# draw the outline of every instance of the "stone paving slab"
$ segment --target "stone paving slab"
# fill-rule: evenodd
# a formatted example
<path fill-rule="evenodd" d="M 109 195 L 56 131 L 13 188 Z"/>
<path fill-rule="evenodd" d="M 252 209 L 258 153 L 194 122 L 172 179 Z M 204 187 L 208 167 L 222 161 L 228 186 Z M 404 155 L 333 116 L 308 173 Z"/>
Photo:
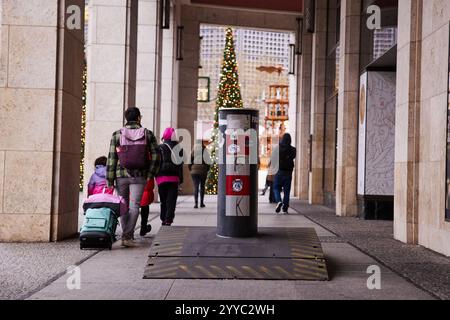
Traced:
<path fill-rule="evenodd" d="M 366 254 L 368 254 L 376 260 L 378 264 L 382 264 L 417 286 L 441 299 L 450 300 L 450 258 L 439 254 L 420 246 L 408 245 L 394 239 L 393 236 L 393 222 L 389 221 L 368 221 L 355 218 L 341 217 L 337 217 L 331 209 L 320 206 L 310 206 L 306 203 L 302 201 L 293 201 L 293 207 L 298 213 L 303 214 L 307 218 L 339 236 L 339 238 L 353 245 Z"/>

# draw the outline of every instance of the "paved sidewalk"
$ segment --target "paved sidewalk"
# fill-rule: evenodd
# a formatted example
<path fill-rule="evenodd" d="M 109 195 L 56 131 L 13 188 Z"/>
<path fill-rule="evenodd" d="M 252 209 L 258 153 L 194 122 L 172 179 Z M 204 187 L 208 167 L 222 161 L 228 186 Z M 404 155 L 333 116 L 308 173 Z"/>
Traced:
<path fill-rule="evenodd" d="M 78 238 L 70 241 L 66 241 L 59 243 L 23 244 L 0 243 L 0 300 L 14 300 L 23 299 L 29 296 L 32 292 L 37 291 L 50 282 L 61 276 L 66 272 L 66 268 L 82 261 L 94 255 L 97 251 L 80 251 Z"/>
<path fill-rule="evenodd" d="M 248 300 L 263 299 L 274 300 L 281 299 L 286 300 L 317 299 L 323 300 L 342 299 L 434 299 L 431 295 L 382 265 L 374 259 L 308 218 L 311 212 L 307 212 L 308 217 L 303 214 L 293 214 L 282 216 L 273 214 L 273 206 L 261 200 L 259 222 L 259 227 L 314 227 L 324 243 L 323 247 L 329 267 L 331 282 L 283 281 L 208 280 L 152 279 L 146 280 L 142 278 L 152 239 L 159 228 L 160 223 L 157 218 L 152 222 L 154 229 L 149 237 L 139 240 L 139 247 L 131 249 L 121 248 L 119 244 L 115 244 L 113 251 L 102 251 L 81 264 L 81 290 L 69 290 L 66 285 L 67 275 L 61 277 L 30 297 L 30 299 L 137 299 L 205 300 L 213 299 L 222 300 L 237 299 Z M 192 197 L 182 197 L 178 208 L 174 226 L 216 226 L 216 204 L 213 197 L 207 198 L 207 209 L 193 210 Z M 378 264 L 381 268 L 381 290 L 368 290 L 367 285 L 367 267 Z M 157 206 L 152 206 L 151 212 L 157 212 Z M 299 201 L 300 209 L 304 209 Z"/>
<path fill-rule="evenodd" d="M 393 234 L 393 223 L 389 221 L 369 221 L 353 218 L 337 217 L 334 211 L 328 208 L 319 206 L 309 206 L 304 202 L 298 201 L 294 201 L 293 205 L 296 211 L 339 236 L 342 241 L 349 243 L 371 256 L 395 272 L 400 275 L 441 299 L 450 300 L 450 258 L 446 257 L 420 246 L 408 245 L 395 240 Z"/>

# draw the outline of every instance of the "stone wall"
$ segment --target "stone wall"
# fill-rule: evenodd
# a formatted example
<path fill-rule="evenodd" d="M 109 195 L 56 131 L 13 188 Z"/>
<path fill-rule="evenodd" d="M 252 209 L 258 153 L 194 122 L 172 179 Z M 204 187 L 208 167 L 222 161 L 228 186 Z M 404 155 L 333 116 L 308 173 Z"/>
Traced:
<path fill-rule="evenodd" d="M 110 140 L 113 132 L 124 125 L 124 110 L 130 106 L 135 106 L 136 100 L 136 81 L 137 77 L 136 66 L 137 62 L 138 12 L 138 0 L 116 0 L 112 1 L 98 0 L 89 0 L 89 13 L 90 17 L 88 42 L 86 50 L 87 56 L 88 75 L 86 131 L 85 172 L 85 185 L 89 180 L 90 176 L 93 172 L 95 159 L 101 156 L 108 156 Z"/>
<path fill-rule="evenodd" d="M 446 171 L 447 110 L 448 106 L 448 63 L 450 19 L 450 5 L 449 1 L 427 0 L 423 2 L 421 65 L 420 147 L 419 184 L 419 204 L 418 208 L 419 244 L 444 254 L 450 257 L 450 223 L 445 221 L 445 206 L 446 200 L 445 193 Z"/>
<path fill-rule="evenodd" d="M 66 8 L 71 5 L 78 5 L 83 15 L 84 0 L 36 1 L 17 0 L 19 1 L 1 1 L 0 91 L 0 173 L 0 241 L 56 241 L 77 233 L 81 109 L 84 34 L 82 25 L 80 30 L 69 30 L 65 28 Z"/>

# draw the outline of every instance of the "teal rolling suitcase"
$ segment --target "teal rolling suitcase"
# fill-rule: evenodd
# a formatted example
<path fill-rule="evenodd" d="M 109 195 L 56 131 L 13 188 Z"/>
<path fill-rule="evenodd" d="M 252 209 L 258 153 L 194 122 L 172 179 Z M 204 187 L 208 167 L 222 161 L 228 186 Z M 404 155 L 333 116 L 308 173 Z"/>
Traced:
<path fill-rule="evenodd" d="M 105 248 L 112 249 L 112 245 L 116 239 L 115 238 L 115 234 L 118 222 L 117 214 L 111 209 L 107 207 L 101 208 L 91 208 L 86 210 L 84 222 L 80 232 L 80 249 L 93 248 Z"/>

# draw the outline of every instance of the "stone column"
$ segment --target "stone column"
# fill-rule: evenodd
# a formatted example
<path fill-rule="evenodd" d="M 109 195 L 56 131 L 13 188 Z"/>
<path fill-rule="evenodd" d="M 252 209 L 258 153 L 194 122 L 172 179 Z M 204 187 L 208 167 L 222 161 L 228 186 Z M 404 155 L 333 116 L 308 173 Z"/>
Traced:
<path fill-rule="evenodd" d="M 303 43 L 302 54 L 300 60 L 300 64 L 298 98 L 299 103 L 297 109 L 297 124 L 298 122 L 297 137 L 298 141 L 297 146 L 297 181 L 298 195 L 301 200 L 308 200 L 309 192 L 309 187 L 310 143 L 311 103 L 311 81 L 312 49 L 312 35 L 305 30 L 303 37 Z"/>
<path fill-rule="evenodd" d="M 76 234 L 78 227 L 78 195 L 80 152 L 80 141 L 84 31 L 83 24 L 84 0 L 30 1 L 0 1 L 1 20 L 0 71 L 0 120 L 2 124 L 0 131 L 0 224 L 0 241 L 27 242 L 44 242 L 60 240 Z M 71 5 L 76 5 L 78 9 L 73 16 L 76 21 L 81 21 L 80 27 L 70 30 L 66 27 L 67 9 Z"/>
<path fill-rule="evenodd" d="M 113 132 L 123 126 L 124 122 L 123 114 L 125 109 L 135 105 L 136 83 L 137 38 L 138 0 L 117 0 L 113 1 L 95 0 L 90 0 L 89 5 L 90 20 L 89 25 L 89 38 L 87 48 L 88 83 L 86 139 L 85 162 L 85 182 L 87 182 L 93 171 L 94 162 L 97 157 L 108 155 L 110 140 Z"/>
<path fill-rule="evenodd" d="M 160 128 L 162 133 L 167 127 L 172 127 L 177 128 L 178 120 L 177 108 L 178 88 L 178 78 L 179 64 L 176 58 L 177 42 L 176 44 L 177 29 L 180 24 L 180 13 L 182 7 L 172 4 L 171 9 L 170 29 L 163 30 L 162 66 L 161 83 L 162 81 L 161 98 L 161 110 L 164 110 L 161 114 L 161 121 Z"/>
<path fill-rule="evenodd" d="M 394 235 L 395 239 L 411 244 L 418 244 L 419 178 L 420 135 L 421 79 L 422 19 L 422 10 L 423 4 L 421 0 L 405 0 L 399 2 L 398 40 L 397 67 L 397 93 L 396 119 L 395 186 L 394 219 Z"/>
<path fill-rule="evenodd" d="M 179 88 L 178 111 L 178 127 L 189 131 L 192 137 L 191 141 L 193 144 L 195 137 L 195 132 L 194 125 L 197 118 L 197 97 L 200 51 L 200 25 L 198 15 L 197 8 L 183 5 L 181 8 L 181 25 L 184 26 L 184 46 L 183 55 L 184 59 L 179 63 Z M 185 166 L 184 175 L 184 180 L 183 193 L 188 194 L 192 194 L 193 190 L 193 186 L 189 172 Z"/>
<path fill-rule="evenodd" d="M 360 49 L 361 1 L 355 0 L 341 0 L 341 40 L 339 84 L 338 115 L 337 168 L 336 209 L 337 216 L 357 216 L 357 159 L 358 137 L 359 78 L 360 70 L 359 61 Z"/>
<path fill-rule="evenodd" d="M 138 37 L 137 70 L 136 104 L 141 110 L 143 117 L 142 124 L 154 132 L 158 138 L 160 134 L 161 96 L 162 41 L 162 29 L 160 28 L 159 11 L 159 0 L 139 0 L 138 25 Z"/>
<path fill-rule="evenodd" d="M 315 32 L 312 38 L 312 73 L 311 84 L 312 88 L 311 97 L 311 116 L 310 133 L 312 137 L 312 142 L 311 155 L 312 159 L 310 171 L 309 186 L 309 202 L 312 204 L 323 204 L 323 181 L 324 159 L 324 125 L 325 97 L 326 47 L 327 25 L 327 0 L 316 0 Z"/>

